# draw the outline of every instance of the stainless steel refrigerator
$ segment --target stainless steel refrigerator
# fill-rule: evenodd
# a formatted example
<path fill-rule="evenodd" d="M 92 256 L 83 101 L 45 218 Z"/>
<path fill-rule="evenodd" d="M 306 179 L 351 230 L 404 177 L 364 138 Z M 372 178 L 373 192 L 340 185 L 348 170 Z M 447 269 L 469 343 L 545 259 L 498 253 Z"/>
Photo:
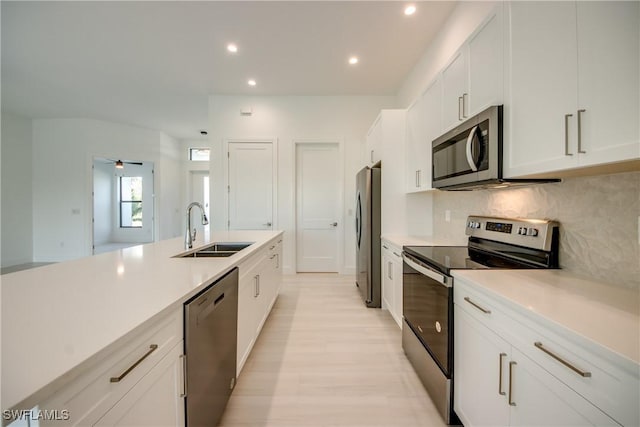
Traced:
<path fill-rule="evenodd" d="M 381 228 L 381 171 L 380 162 L 372 167 L 366 167 L 359 171 L 356 178 L 357 191 L 356 192 L 356 283 L 367 307 L 381 307 L 381 244 L 380 240 Z"/>

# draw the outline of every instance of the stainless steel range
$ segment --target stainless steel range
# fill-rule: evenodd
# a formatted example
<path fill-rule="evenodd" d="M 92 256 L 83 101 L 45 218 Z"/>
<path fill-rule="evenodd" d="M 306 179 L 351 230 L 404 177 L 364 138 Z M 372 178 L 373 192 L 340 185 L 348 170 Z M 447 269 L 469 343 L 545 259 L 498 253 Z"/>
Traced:
<path fill-rule="evenodd" d="M 453 295 L 455 291 L 451 269 L 517 269 L 558 268 L 559 225 L 555 221 L 527 219 L 511 219 L 476 216 L 469 216 L 466 226 L 466 233 L 469 237 L 467 246 L 404 246 L 403 251 L 403 349 L 445 421 L 449 424 L 458 424 L 459 420 L 453 410 L 453 332 Z"/>

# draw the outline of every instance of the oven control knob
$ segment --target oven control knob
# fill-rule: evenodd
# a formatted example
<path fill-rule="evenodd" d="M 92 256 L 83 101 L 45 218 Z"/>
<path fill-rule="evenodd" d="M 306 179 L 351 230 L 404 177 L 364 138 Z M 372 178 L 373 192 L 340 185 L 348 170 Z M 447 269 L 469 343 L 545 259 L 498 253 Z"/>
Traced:
<path fill-rule="evenodd" d="M 525 227 L 520 227 L 518 231 L 518 234 L 523 235 L 527 235 L 528 229 Z"/>
<path fill-rule="evenodd" d="M 538 229 L 533 228 L 529 228 L 527 234 L 527 235 L 531 236 L 535 236 L 534 237 L 538 235 Z"/>
<path fill-rule="evenodd" d="M 473 228 L 478 229 L 480 228 L 480 223 L 478 222 L 474 222 L 473 224 Z"/>

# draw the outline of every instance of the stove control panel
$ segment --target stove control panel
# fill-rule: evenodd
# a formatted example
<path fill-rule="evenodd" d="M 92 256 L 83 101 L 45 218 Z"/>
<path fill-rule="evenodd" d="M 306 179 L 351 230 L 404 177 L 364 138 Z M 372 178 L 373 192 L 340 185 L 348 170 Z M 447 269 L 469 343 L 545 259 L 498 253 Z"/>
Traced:
<path fill-rule="evenodd" d="M 469 216 L 466 225 L 466 234 L 473 237 L 481 238 L 543 250 L 549 250 L 553 231 L 558 228 L 558 222 L 547 220 L 525 219 L 510 219 L 490 217 L 473 216 Z"/>

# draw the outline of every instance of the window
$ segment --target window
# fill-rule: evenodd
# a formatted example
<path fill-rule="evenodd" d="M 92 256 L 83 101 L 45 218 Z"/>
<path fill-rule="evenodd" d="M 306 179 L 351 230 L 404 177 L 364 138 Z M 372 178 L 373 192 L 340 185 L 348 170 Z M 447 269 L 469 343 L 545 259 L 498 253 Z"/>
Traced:
<path fill-rule="evenodd" d="M 120 228 L 141 228 L 143 224 L 142 211 L 142 177 L 131 177 L 123 176 L 119 178 L 120 196 Z"/>
<path fill-rule="evenodd" d="M 189 160 L 192 161 L 209 161 L 210 159 L 210 149 L 208 148 L 189 148 Z"/>

